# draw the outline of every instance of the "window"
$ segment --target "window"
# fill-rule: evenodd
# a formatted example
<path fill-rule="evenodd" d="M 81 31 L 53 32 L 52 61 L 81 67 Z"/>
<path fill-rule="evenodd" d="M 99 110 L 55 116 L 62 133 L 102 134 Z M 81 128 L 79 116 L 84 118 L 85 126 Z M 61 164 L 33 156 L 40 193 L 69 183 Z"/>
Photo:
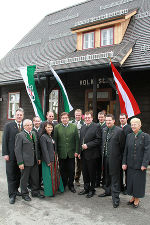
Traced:
<path fill-rule="evenodd" d="M 102 29 L 101 32 L 101 46 L 113 45 L 113 28 L 109 28 L 105 29 Z"/>
<path fill-rule="evenodd" d="M 94 32 L 90 32 L 88 33 L 84 33 L 83 36 L 83 49 L 95 48 L 94 47 Z"/>
<path fill-rule="evenodd" d="M 55 112 L 54 113 L 54 119 L 57 120 L 58 118 L 58 99 L 59 91 L 57 90 L 52 90 L 52 91 L 49 96 L 49 111 Z"/>
<path fill-rule="evenodd" d="M 16 110 L 19 108 L 20 100 L 20 92 L 15 92 L 13 93 L 9 93 L 9 97 L 8 110 L 8 119 L 14 119 L 15 117 Z"/>

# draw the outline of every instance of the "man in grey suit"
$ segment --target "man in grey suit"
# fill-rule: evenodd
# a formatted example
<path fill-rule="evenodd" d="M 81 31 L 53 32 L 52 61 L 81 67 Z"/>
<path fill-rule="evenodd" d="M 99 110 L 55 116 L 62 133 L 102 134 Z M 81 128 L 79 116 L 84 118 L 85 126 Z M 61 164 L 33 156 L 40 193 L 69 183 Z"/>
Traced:
<path fill-rule="evenodd" d="M 16 111 L 15 116 L 15 121 L 10 122 L 5 125 L 3 134 L 2 143 L 2 155 L 3 155 L 6 162 L 6 171 L 8 187 L 9 202 L 10 204 L 14 204 L 15 203 L 16 195 L 19 196 L 21 196 L 21 194 L 18 190 L 20 183 L 20 171 L 18 167 L 14 150 L 15 146 L 15 140 L 16 134 L 20 132 L 22 128 L 22 122 L 24 115 L 24 111 L 22 108 L 18 108 Z"/>
<path fill-rule="evenodd" d="M 105 183 L 104 187 L 105 191 L 104 193 L 99 195 L 99 197 L 105 197 L 111 195 L 112 195 L 113 207 L 116 208 L 119 206 L 120 198 L 119 200 L 120 188 L 120 171 L 122 160 L 122 156 L 125 145 L 125 136 L 123 130 L 115 125 L 115 120 L 113 115 L 112 114 L 108 114 L 107 116 L 106 114 L 106 125 L 107 127 L 103 129 L 103 134 L 102 138 L 103 142 L 102 144 L 103 160 L 104 173 L 105 179 Z"/>
<path fill-rule="evenodd" d="M 17 163 L 21 171 L 21 183 L 20 181 L 22 197 L 25 201 L 31 201 L 27 187 L 30 176 L 31 193 L 33 198 L 34 197 L 43 198 L 44 196 L 40 194 L 39 188 L 39 173 L 38 166 L 41 162 L 39 149 L 37 143 L 37 137 L 34 131 L 32 131 L 32 121 L 28 119 L 24 120 L 23 125 L 24 131 L 16 135 L 15 149 L 15 153 L 17 161 Z"/>

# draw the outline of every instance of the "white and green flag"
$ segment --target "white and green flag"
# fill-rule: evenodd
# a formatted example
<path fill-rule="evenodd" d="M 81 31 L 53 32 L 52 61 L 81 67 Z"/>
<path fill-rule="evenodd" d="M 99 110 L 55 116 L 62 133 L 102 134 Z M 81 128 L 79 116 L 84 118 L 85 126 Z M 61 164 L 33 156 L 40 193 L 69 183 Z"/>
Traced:
<path fill-rule="evenodd" d="M 57 74 L 51 66 L 49 64 L 50 68 L 50 69 L 57 81 L 62 93 L 63 99 L 64 104 L 65 112 L 69 112 L 73 110 L 73 108 L 70 103 L 68 97 L 66 90 L 62 82 Z"/>
<path fill-rule="evenodd" d="M 27 92 L 32 103 L 34 111 L 36 116 L 39 116 L 42 121 L 46 121 L 45 120 L 42 109 L 39 98 L 36 88 L 35 84 L 34 75 L 34 74 L 36 67 L 34 64 L 33 66 L 21 67 L 19 69 L 25 84 Z"/>

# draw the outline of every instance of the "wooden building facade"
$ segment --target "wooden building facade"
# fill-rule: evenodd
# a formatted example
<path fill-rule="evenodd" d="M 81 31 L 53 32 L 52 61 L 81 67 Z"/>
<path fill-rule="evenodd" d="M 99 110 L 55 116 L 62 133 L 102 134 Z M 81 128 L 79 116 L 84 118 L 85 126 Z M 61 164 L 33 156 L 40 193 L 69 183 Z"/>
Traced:
<path fill-rule="evenodd" d="M 38 92 L 40 98 L 44 113 L 49 110 L 55 111 L 55 118 L 58 119 L 60 114 L 63 110 L 63 102 L 59 86 L 50 71 L 49 66 L 50 64 L 58 74 L 63 83 L 66 88 L 70 101 L 74 109 L 81 108 L 83 112 L 90 110 L 94 110 L 94 119 L 96 120 L 98 112 L 105 109 L 107 112 L 115 114 L 117 121 L 120 113 L 119 103 L 109 62 L 109 57 L 121 74 L 134 96 L 140 108 L 141 112 L 138 117 L 142 118 L 143 130 L 150 133 L 150 122 L 149 118 L 150 110 L 150 48 L 150 7 L 149 0 L 140 1 L 140 0 L 91 0 L 59 11 L 48 15 L 21 40 L 0 62 L 0 131 L 2 131 L 5 123 L 13 118 L 15 110 L 19 106 L 25 109 L 25 118 L 33 118 L 34 114 L 32 106 L 28 96 L 20 73 L 18 69 L 21 66 L 36 65 L 37 67 L 35 75 L 35 79 Z M 74 110 L 69 114 L 72 118 L 74 114 Z"/>

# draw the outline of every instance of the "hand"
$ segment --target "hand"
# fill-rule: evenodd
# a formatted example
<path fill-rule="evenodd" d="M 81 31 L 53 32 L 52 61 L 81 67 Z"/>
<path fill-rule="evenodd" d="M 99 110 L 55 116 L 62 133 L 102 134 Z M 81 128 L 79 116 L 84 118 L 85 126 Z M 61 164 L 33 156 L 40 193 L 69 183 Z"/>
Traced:
<path fill-rule="evenodd" d="M 125 170 L 127 169 L 127 165 L 122 165 L 122 169 Z"/>
<path fill-rule="evenodd" d="M 38 160 L 38 165 L 40 165 L 41 164 L 41 160 Z"/>
<path fill-rule="evenodd" d="M 51 162 L 47 165 L 51 167 L 53 163 L 54 162 Z"/>
<path fill-rule="evenodd" d="M 82 147 L 82 149 L 86 150 L 88 148 L 86 144 L 83 144 Z"/>
<path fill-rule="evenodd" d="M 147 169 L 146 167 L 142 166 L 141 167 L 142 172 L 143 171 Z"/>
<path fill-rule="evenodd" d="M 19 169 L 22 170 L 24 170 L 24 164 L 20 164 L 22 165 L 19 165 Z"/>
<path fill-rule="evenodd" d="M 81 159 L 80 153 L 79 155 L 78 153 L 78 158 Z"/>
<path fill-rule="evenodd" d="M 77 158 L 78 157 L 78 153 L 76 153 L 73 155 Z"/>
<path fill-rule="evenodd" d="M 5 155 L 4 158 L 6 161 L 9 161 L 9 155 Z"/>

